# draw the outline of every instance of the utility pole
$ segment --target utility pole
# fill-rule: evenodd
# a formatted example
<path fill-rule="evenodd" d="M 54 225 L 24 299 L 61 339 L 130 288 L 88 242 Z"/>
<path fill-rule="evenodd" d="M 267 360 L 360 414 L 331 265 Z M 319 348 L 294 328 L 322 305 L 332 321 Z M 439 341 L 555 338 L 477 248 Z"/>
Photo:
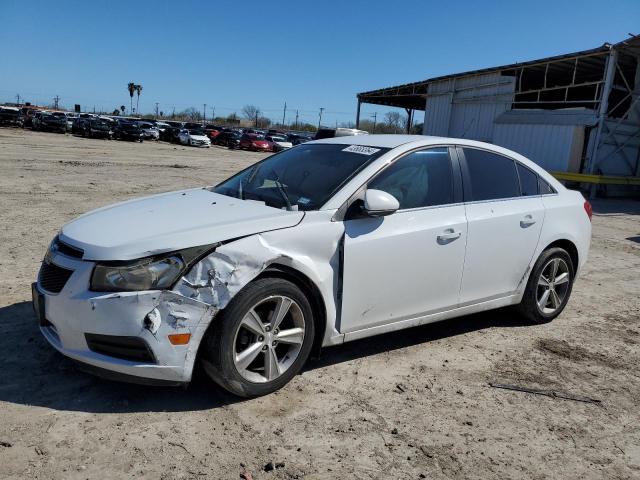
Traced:
<path fill-rule="evenodd" d="M 159 103 L 157 102 L 155 102 L 155 112 L 156 120 L 158 119 L 159 105 Z"/>
<path fill-rule="evenodd" d="M 16 94 L 17 104 L 17 106 L 20 106 L 20 94 Z"/>
<path fill-rule="evenodd" d="M 283 116 L 282 125 L 284 128 L 286 115 L 287 106 L 286 102 L 285 100 L 284 107 Z"/>
<path fill-rule="evenodd" d="M 58 95 L 56 95 L 53 100 L 54 102 L 54 109 L 57 110 L 58 108 L 59 103 L 59 99 L 60 99 Z"/>
<path fill-rule="evenodd" d="M 377 112 L 375 112 L 370 116 L 374 119 L 373 126 L 373 132 L 371 133 L 375 133 L 376 126 L 377 120 Z"/>
<path fill-rule="evenodd" d="M 255 116 L 255 128 L 258 128 L 258 111 L 256 111 Z"/>
<path fill-rule="evenodd" d="M 203 106 L 203 127 L 206 123 L 206 108 L 207 104 L 205 103 Z"/>
<path fill-rule="evenodd" d="M 319 130 L 321 126 L 323 112 L 325 108 L 321 107 L 320 106 L 318 128 Z"/>
<path fill-rule="evenodd" d="M 215 120 L 215 104 L 212 109 L 212 122 L 216 121 Z"/>
<path fill-rule="evenodd" d="M 296 109 L 295 126 L 296 131 L 298 127 L 298 123 L 299 113 L 298 109 Z"/>

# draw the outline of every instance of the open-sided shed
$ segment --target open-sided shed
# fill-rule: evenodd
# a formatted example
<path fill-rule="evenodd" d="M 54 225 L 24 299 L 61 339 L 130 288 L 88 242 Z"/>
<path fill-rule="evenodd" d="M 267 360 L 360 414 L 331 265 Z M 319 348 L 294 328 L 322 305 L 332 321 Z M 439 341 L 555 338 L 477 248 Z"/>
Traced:
<path fill-rule="evenodd" d="M 640 175 L 640 35 L 618 43 L 603 45 L 593 49 L 524 62 L 438 77 L 358 94 L 357 125 L 360 117 L 360 107 L 363 103 L 405 108 L 411 125 L 416 111 L 424 111 L 423 134 L 477 139 L 498 144 L 525 154 L 544 167 L 556 171 L 636 177 Z"/>

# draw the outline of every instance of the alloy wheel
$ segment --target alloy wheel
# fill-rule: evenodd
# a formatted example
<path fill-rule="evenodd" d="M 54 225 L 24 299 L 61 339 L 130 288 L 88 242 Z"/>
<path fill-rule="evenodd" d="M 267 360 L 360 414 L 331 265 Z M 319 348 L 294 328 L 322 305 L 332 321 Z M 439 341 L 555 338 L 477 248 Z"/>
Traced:
<path fill-rule="evenodd" d="M 249 309 L 238 325 L 234 340 L 234 364 L 239 374 L 248 381 L 256 383 L 270 382 L 282 375 L 296 360 L 302 348 L 305 334 L 305 318 L 299 305 L 292 299 L 286 296 L 271 296 L 262 300 Z"/>
<path fill-rule="evenodd" d="M 554 313 L 562 306 L 568 291 L 570 284 L 570 269 L 564 259 L 555 257 L 549 260 L 542 269 L 538 281 L 536 295 L 536 300 L 539 311 L 545 315 L 549 315 Z"/>

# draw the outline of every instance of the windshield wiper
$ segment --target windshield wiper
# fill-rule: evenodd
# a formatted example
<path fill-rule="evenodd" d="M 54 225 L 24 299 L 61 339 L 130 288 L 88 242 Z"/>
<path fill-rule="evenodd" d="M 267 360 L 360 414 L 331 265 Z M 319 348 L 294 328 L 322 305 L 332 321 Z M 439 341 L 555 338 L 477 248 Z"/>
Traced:
<path fill-rule="evenodd" d="M 274 181 L 278 190 L 286 204 L 288 212 L 293 210 L 293 208 L 289 198 L 283 185 L 279 180 L 279 177 L 273 168 L 272 170 L 271 170 L 275 177 Z"/>

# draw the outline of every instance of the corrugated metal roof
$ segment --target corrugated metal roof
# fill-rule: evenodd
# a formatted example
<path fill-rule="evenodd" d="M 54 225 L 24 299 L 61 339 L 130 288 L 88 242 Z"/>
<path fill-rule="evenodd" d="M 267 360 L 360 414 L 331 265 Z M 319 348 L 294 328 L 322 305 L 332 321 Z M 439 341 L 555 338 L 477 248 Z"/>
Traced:
<path fill-rule="evenodd" d="M 565 60 L 592 55 L 603 54 L 614 48 L 640 49 L 640 34 L 625 40 L 614 44 L 606 43 L 599 47 L 591 49 L 538 59 L 522 62 L 480 69 L 434 77 L 419 81 L 363 92 L 357 94 L 358 99 L 373 103 L 377 103 L 396 106 L 414 107 L 414 97 L 422 98 L 426 92 L 427 85 L 434 82 L 454 78 L 469 76 L 514 69 L 549 62 Z"/>

